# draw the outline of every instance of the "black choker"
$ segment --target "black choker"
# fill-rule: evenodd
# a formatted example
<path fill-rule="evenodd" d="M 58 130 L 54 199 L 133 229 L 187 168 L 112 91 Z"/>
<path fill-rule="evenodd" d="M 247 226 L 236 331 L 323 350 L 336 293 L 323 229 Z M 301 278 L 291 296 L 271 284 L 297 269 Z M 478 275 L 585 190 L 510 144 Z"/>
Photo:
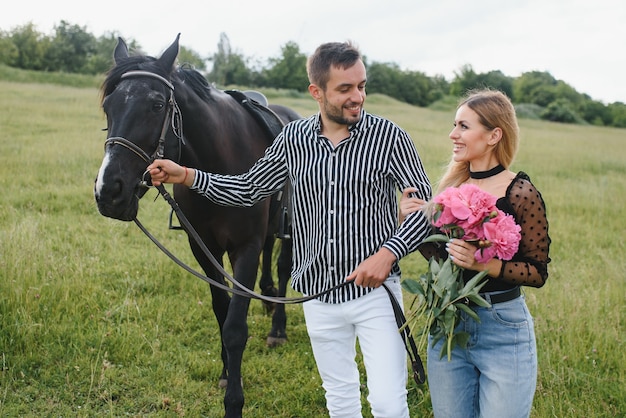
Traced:
<path fill-rule="evenodd" d="M 469 172 L 470 176 L 470 178 L 475 179 L 483 179 L 494 176 L 504 171 L 506 169 L 500 164 L 495 167 L 489 170 L 485 171 L 472 172 L 472 171 Z"/>

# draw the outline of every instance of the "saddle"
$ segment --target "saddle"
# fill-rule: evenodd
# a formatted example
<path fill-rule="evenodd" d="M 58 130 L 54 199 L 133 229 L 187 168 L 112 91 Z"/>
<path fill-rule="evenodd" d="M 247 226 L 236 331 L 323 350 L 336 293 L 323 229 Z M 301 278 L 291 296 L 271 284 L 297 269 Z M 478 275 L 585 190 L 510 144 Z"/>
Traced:
<path fill-rule="evenodd" d="M 282 131 L 284 124 L 280 118 L 274 111 L 269 108 L 269 104 L 267 99 L 262 93 L 251 90 L 246 91 L 232 90 L 225 90 L 224 92 L 230 95 L 252 115 L 255 120 L 272 140 Z M 288 180 L 281 191 L 272 196 L 270 206 L 270 220 L 278 214 L 278 228 L 277 237 L 281 239 L 291 239 L 291 186 Z"/>
<path fill-rule="evenodd" d="M 259 125 L 263 128 L 267 135 L 273 139 L 280 133 L 284 125 L 284 124 L 277 114 L 268 107 L 267 99 L 260 92 L 252 91 L 243 92 L 238 90 L 226 90 L 225 92 L 235 99 L 240 104 L 252 115 Z"/>

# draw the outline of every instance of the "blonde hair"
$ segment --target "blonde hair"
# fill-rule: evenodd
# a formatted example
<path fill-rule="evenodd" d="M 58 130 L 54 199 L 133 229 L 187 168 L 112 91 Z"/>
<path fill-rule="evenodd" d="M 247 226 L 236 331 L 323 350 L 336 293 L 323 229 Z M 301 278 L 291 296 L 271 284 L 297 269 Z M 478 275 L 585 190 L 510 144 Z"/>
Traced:
<path fill-rule="evenodd" d="M 501 91 L 486 89 L 470 91 L 460 102 L 457 109 L 465 105 L 477 114 L 480 122 L 486 129 L 491 130 L 499 127 L 502 131 L 502 139 L 495 145 L 494 154 L 498 162 L 508 170 L 517 152 L 519 144 L 519 128 L 514 106 L 509 98 Z M 438 184 L 438 193 L 449 187 L 457 187 L 469 178 L 469 161 L 457 162 L 451 159 L 444 174 Z"/>

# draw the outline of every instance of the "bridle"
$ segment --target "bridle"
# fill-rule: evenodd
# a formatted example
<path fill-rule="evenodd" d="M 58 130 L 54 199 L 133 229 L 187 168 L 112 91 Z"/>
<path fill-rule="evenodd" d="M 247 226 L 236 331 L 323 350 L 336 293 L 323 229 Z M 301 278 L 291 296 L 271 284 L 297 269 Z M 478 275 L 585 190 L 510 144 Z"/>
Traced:
<path fill-rule="evenodd" d="M 153 186 L 149 178 L 149 170 L 145 170 L 139 185 L 145 187 L 155 187 L 159 193 L 170 205 L 172 209 L 176 214 L 183 228 L 193 239 L 220 274 L 226 278 L 233 284 L 232 288 L 226 284 L 211 278 L 197 271 L 182 261 L 172 253 L 150 233 L 136 217 L 132 218 L 134 222 L 151 241 L 178 265 L 190 273 L 211 285 L 227 292 L 249 298 L 262 300 L 267 302 L 281 304 L 296 304 L 319 298 L 328 293 L 348 285 L 350 281 L 345 281 L 326 290 L 316 294 L 295 298 L 266 296 L 255 292 L 237 281 L 231 274 L 227 272 L 210 251 L 184 214 L 172 196 L 165 188 L 163 184 Z M 174 86 L 170 81 L 159 75 L 148 71 L 130 71 L 122 74 L 121 79 L 132 77 L 142 76 L 149 77 L 159 80 L 169 88 L 170 94 L 166 116 L 164 120 L 156 150 L 151 156 L 134 143 L 123 137 L 108 137 L 105 142 L 105 148 L 117 144 L 127 148 L 149 165 L 153 160 L 164 157 L 165 137 L 171 120 L 172 129 L 179 140 L 183 142 L 182 127 L 182 115 L 174 97 Z M 425 371 L 415 343 L 400 305 L 388 287 L 383 283 L 384 288 L 390 297 L 397 325 L 413 368 L 413 377 L 417 384 L 425 383 Z"/>
<path fill-rule="evenodd" d="M 105 148 L 110 145 L 118 144 L 128 149 L 134 153 L 148 164 L 155 160 L 164 157 L 165 141 L 166 136 L 171 120 L 171 127 L 173 132 L 180 142 L 184 145 L 184 137 L 182 131 L 182 115 L 174 96 L 174 86 L 169 80 L 155 73 L 147 71 L 135 70 L 137 71 L 129 71 L 121 75 L 121 79 L 144 76 L 156 79 L 169 88 L 170 95 L 167 104 L 166 115 L 164 119 L 156 149 L 152 155 L 150 156 L 141 148 L 126 138 L 117 136 L 107 138 L 105 142 Z M 141 186 L 150 186 L 148 169 L 142 174 Z M 179 160 L 180 156 L 180 146 L 179 151 Z"/>

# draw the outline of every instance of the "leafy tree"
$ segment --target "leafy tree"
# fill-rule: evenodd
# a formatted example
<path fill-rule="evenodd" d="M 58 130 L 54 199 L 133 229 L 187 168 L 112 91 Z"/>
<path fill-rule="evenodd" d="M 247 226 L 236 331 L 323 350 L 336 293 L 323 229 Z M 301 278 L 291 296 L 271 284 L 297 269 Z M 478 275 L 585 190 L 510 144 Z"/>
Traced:
<path fill-rule="evenodd" d="M 622 128 L 626 128 L 626 104 L 619 102 L 615 102 L 607 106 L 612 118 L 611 126 Z"/>
<path fill-rule="evenodd" d="M 442 82 L 441 78 L 437 80 L 430 78 L 423 73 L 415 71 L 403 71 L 396 63 L 384 63 L 374 62 L 367 67 L 368 77 L 367 91 L 370 93 L 378 93 L 387 95 L 396 99 L 413 105 L 426 106 L 443 97 L 445 89 L 447 91 L 447 84 Z"/>
<path fill-rule="evenodd" d="M 206 60 L 204 59 L 196 52 L 181 45 L 177 61 L 178 59 L 179 64 L 186 64 L 190 65 L 197 70 L 202 72 L 206 70 Z"/>
<path fill-rule="evenodd" d="M 553 87 L 557 85 L 557 80 L 550 74 L 546 72 L 534 71 L 524 73 L 513 81 L 513 95 L 512 99 L 516 102 L 521 103 L 532 103 L 541 106 L 546 106 L 556 99 Z"/>
<path fill-rule="evenodd" d="M 17 48 L 18 53 L 14 62 L 17 68 L 33 70 L 43 70 L 45 66 L 44 54 L 45 50 L 45 44 L 50 41 L 36 30 L 32 22 L 24 25 L 16 27 L 11 31 L 10 38 L 13 44 Z"/>
<path fill-rule="evenodd" d="M 500 70 L 477 74 L 470 65 L 465 65 L 457 72 L 455 72 L 455 77 L 450 85 L 450 94 L 457 96 L 462 96 L 471 90 L 476 89 L 488 88 L 501 91 L 511 98 L 513 95 L 513 78 L 504 75 Z"/>
<path fill-rule="evenodd" d="M 489 88 L 496 89 L 501 91 L 511 98 L 513 94 L 513 78 L 504 75 L 500 70 L 490 71 L 491 72 L 479 74 L 479 83 L 480 83 Z"/>
<path fill-rule="evenodd" d="M 95 40 L 93 51 L 88 57 L 84 66 L 84 72 L 91 74 L 100 74 L 104 73 L 110 69 L 114 63 L 113 58 L 113 53 L 119 39 L 120 35 L 115 32 L 109 32 L 102 35 Z M 126 43 L 131 49 L 135 47 L 134 41 L 129 42 Z"/>
<path fill-rule="evenodd" d="M 463 65 L 459 70 L 454 72 L 454 76 L 453 80 L 450 85 L 450 94 L 457 97 L 465 95 L 467 91 L 477 87 L 477 75 L 472 66 L 470 65 Z"/>
<path fill-rule="evenodd" d="M 612 115 L 609 107 L 606 106 L 600 102 L 589 99 L 583 101 L 579 107 L 579 112 L 583 119 L 590 123 L 594 125 L 602 126 L 606 125 L 607 126 L 611 125 L 612 121 Z"/>
<path fill-rule="evenodd" d="M 369 94 L 374 93 L 384 94 L 399 100 L 402 95 L 402 80 L 401 82 L 402 72 L 397 64 L 393 63 L 386 63 L 374 62 L 367 66 L 367 81 L 366 90 Z"/>
<path fill-rule="evenodd" d="M 248 85 L 252 78 L 251 72 L 246 66 L 246 61 L 243 55 L 232 51 L 229 39 L 225 33 L 221 33 L 218 45 L 218 50 L 210 59 L 212 62 L 212 68 L 208 75 L 209 80 L 221 86 L 226 86 L 235 84 Z"/>
<path fill-rule="evenodd" d="M 294 42 L 288 42 L 281 48 L 282 56 L 278 58 L 269 58 L 269 67 L 263 73 L 263 83 L 268 86 L 299 91 L 305 91 L 309 83 L 306 71 L 306 64 L 307 58 L 305 54 L 301 53 L 298 45 Z"/>
<path fill-rule="evenodd" d="M 541 118 L 547 120 L 556 122 L 571 123 L 579 123 L 583 122 L 579 116 L 574 109 L 570 101 L 566 99 L 558 99 L 553 102 L 549 104 L 541 115 Z"/>
<path fill-rule="evenodd" d="M 431 89 L 428 93 L 428 100 L 429 106 L 434 103 L 443 99 L 450 96 L 450 84 L 443 75 L 436 75 L 430 79 Z"/>
<path fill-rule="evenodd" d="M 0 34 L 0 63 L 10 66 L 15 66 L 17 59 L 19 55 L 19 51 L 17 47 L 13 42 L 11 38 L 7 32 L 1 31 Z"/>
<path fill-rule="evenodd" d="M 403 72 L 400 78 L 401 86 L 407 86 L 402 89 L 402 94 L 399 99 L 413 105 L 422 106 L 427 106 L 442 97 L 443 94 L 438 95 L 432 80 L 423 73 L 415 71 L 411 71 L 407 72 Z"/>
<path fill-rule="evenodd" d="M 96 43 L 95 37 L 91 34 L 87 32 L 86 27 L 81 27 L 77 25 L 72 25 L 62 19 L 59 25 L 55 26 L 55 35 L 45 52 L 46 70 L 77 73 L 84 72 L 87 63 L 90 56 L 94 54 Z"/>

